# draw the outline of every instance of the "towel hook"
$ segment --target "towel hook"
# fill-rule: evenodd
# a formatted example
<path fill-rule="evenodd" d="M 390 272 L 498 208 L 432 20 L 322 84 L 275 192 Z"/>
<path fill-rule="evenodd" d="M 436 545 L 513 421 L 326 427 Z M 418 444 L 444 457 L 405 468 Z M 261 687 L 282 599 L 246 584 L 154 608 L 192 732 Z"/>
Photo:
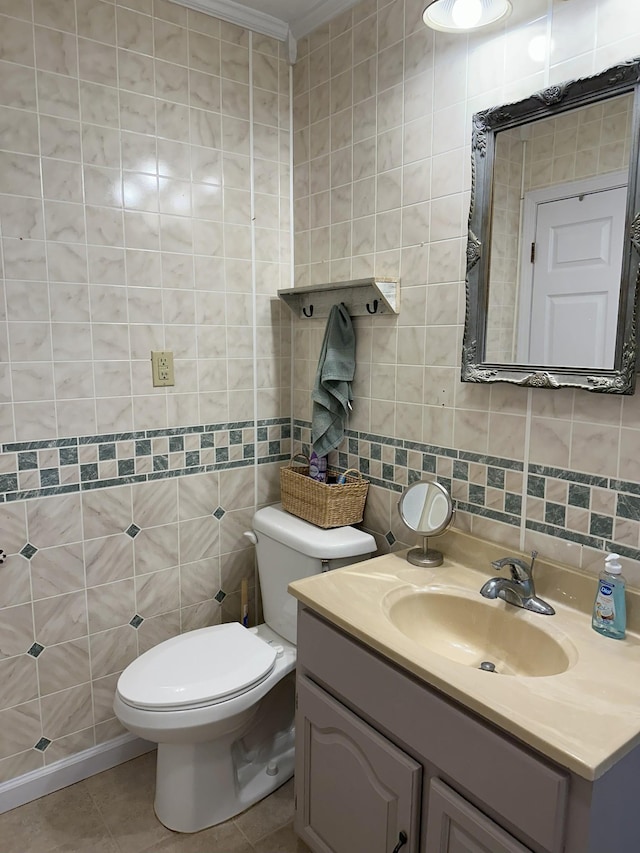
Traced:
<path fill-rule="evenodd" d="M 369 304 L 370 303 L 366 303 L 366 308 L 368 313 L 371 314 L 376 314 L 378 310 L 378 299 L 374 299 L 373 302 L 373 311 L 371 308 Z"/>
<path fill-rule="evenodd" d="M 305 307 L 302 308 L 302 311 L 305 317 L 309 318 L 313 317 L 314 307 L 312 303 L 310 306 L 309 304 L 309 313 L 307 313 L 307 308 Z"/>

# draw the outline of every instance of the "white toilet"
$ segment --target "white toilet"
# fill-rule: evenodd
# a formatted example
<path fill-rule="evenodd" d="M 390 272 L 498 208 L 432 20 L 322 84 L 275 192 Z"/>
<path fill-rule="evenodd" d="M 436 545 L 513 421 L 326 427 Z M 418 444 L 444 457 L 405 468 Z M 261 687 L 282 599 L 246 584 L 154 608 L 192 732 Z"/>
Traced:
<path fill-rule="evenodd" d="M 130 664 L 119 677 L 114 704 L 115 713 L 123 726 L 138 736 L 158 743 L 155 812 L 166 827 L 179 832 L 194 832 L 219 823 L 239 813 L 287 781 L 293 773 L 296 636 L 296 601 L 286 592 L 289 582 L 365 559 L 375 551 L 375 540 L 368 534 L 351 527 L 323 530 L 287 513 L 278 505 L 259 510 L 254 516 L 253 530 L 245 534 L 255 543 L 265 623 L 248 630 L 236 622 L 191 631 L 158 644 Z"/>

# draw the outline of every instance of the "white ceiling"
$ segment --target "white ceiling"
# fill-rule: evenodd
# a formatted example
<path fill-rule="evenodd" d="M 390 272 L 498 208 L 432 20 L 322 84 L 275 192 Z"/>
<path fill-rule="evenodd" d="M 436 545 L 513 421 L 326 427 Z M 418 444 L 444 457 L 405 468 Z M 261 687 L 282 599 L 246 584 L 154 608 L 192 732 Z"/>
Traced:
<path fill-rule="evenodd" d="M 225 20 L 284 41 L 288 41 L 295 52 L 295 40 L 309 33 L 336 15 L 354 5 L 358 0 L 174 0 L 180 4 L 208 13 Z"/>

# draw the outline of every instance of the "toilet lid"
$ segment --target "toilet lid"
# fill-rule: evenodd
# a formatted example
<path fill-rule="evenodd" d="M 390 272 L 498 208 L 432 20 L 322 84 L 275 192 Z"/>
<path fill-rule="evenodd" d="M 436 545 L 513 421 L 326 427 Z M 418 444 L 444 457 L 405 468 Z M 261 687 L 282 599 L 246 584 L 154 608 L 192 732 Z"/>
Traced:
<path fill-rule="evenodd" d="M 142 709 L 161 710 L 182 709 L 221 702 L 240 694 L 265 679 L 275 665 L 276 651 L 267 643 L 238 623 L 230 623 L 188 632 L 165 641 L 146 652 L 130 664 L 120 676 L 117 687 L 119 695 L 125 703 Z"/>

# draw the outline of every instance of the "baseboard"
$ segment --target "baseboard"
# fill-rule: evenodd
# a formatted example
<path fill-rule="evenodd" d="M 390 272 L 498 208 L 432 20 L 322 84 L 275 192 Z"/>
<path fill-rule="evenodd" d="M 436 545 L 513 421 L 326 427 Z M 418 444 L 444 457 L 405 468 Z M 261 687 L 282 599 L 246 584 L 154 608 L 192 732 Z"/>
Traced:
<path fill-rule="evenodd" d="M 0 784 L 0 814 L 101 772 L 157 748 L 155 744 L 126 733 L 118 737 L 46 766 Z"/>

